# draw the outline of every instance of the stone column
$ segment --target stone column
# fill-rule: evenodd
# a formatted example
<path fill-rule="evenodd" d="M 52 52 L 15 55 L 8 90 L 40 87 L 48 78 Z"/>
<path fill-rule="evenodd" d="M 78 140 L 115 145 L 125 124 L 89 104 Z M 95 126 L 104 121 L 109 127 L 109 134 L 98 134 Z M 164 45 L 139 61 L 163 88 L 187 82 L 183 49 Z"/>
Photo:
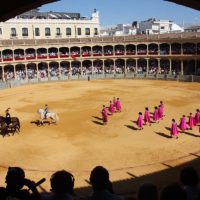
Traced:
<path fill-rule="evenodd" d="M 83 61 L 80 61 L 81 67 L 81 78 L 83 75 Z"/>
<path fill-rule="evenodd" d="M 125 59 L 124 72 L 125 76 L 127 73 L 127 59 Z"/>
<path fill-rule="evenodd" d="M 61 70 L 60 63 L 62 62 L 58 62 L 58 66 L 59 74 L 59 79 L 61 79 Z"/>
<path fill-rule="evenodd" d="M 171 76 L 172 72 L 172 61 L 173 60 L 169 59 L 169 64 L 170 64 L 169 69 L 169 73 Z"/>
<path fill-rule="evenodd" d="M 138 74 L 138 58 L 135 59 L 136 63 L 136 66 L 135 71 L 136 69 L 135 73 Z"/>
<path fill-rule="evenodd" d="M 103 60 L 103 75 L 105 75 L 105 60 L 103 58 L 102 62 Z"/>
<path fill-rule="evenodd" d="M 148 76 L 149 72 L 149 58 L 146 59 L 147 64 L 146 68 L 147 66 L 146 70 L 146 73 Z"/>
<path fill-rule="evenodd" d="M 4 66 L 2 66 L 2 78 L 4 82 L 5 80 L 5 75 L 4 70 Z"/>
<path fill-rule="evenodd" d="M 181 62 L 181 75 L 184 75 L 184 63 L 182 59 Z"/>
<path fill-rule="evenodd" d="M 14 80 L 16 80 L 16 65 L 13 65 L 14 71 Z"/>
<path fill-rule="evenodd" d="M 160 58 L 158 58 L 158 74 L 160 74 Z"/>
<path fill-rule="evenodd" d="M 115 64 L 116 60 L 115 59 L 113 60 L 114 66 L 114 75 L 116 75 L 116 62 Z"/>
<path fill-rule="evenodd" d="M 26 79 L 28 82 L 28 73 L 27 64 L 25 64 L 25 67 Z"/>

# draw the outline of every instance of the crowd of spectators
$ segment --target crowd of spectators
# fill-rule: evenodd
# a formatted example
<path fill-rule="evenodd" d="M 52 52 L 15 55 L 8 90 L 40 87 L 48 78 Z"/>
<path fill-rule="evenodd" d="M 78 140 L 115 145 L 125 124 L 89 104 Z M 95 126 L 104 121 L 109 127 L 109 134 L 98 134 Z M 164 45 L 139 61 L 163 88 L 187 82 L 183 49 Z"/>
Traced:
<path fill-rule="evenodd" d="M 58 171 L 53 174 L 50 179 L 50 185 L 51 187 L 50 192 L 46 192 L 40 193 L 38 191 L 37 186 L 45 181 L 44 177 L 37 183 L 31 180 L 26 178 L 25 172 L 22 168 L 16 167 L 9 167 L 5 179 L 6 186 L 0 188 L 0 199 L 3 200 L 80 200 L 123 200 L 127 199 L 138 200 L 200 200 L 200 190 L 198 186 L 199 182 L 199 177 L 197 171 L 192 167 L 186 167 L 181 170 L 179 178 L 181 183 L 173 182 L 159 189 L 155 184 L 151 183 L 145 183 L 141 184 L 135 195 L 131 197 L 121 196 L 117 195 L 114 191 L 112 182 L 110 180 L 109 173 L 107 169 L 101 166 L 97 166 L 91 171 L 89 181 L 93 190 L 92 194 L 87 194 L 89 195 L 81 198 L 76 195 L 74 189 L 75 179 L 73 175 L 69 172 L 64 170 Z M 160 176 L 160 179 L 164 178 Z"/>

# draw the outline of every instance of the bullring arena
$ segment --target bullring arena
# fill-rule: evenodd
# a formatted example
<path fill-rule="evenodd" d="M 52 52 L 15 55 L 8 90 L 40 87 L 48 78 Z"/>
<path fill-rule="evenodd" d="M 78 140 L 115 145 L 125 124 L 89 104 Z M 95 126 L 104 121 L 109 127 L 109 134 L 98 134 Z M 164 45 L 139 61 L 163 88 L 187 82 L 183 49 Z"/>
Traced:
<path fill-rule="evenodd" d="M 68 170 L 75 175 L 75 187 L 81 187 L 88 186 L 87 182 L 91 169 L 97 165 L 102 165 L 109 169 L 112 181 L 116 181 L 128 179 L 132 176 L 139 177 L 145 174 L 167 169 L 169 165 L 174 166 L 194 159 L 194 156 L 187 156 L 191 153 L 198 154 L 200 143 L 200 134 L 197 127 L 184 133 L 181 133 L 178 140 L 170 138 L 170 133 L 171 119 L 174 118 L 179 122 L 181 116 L 185 113 L 187 117 L 190 111 L 194 113 L 199 106 L 200 92 L 200 87 L 199 83 L 190 83 L 173 81 L 151 80 L 113 80 L 74 81 L 46 83 L 31 85 L 26 85 L 14 88 L 5 89 L 1 91 L 0 108 L 2 116 L 6 107 L 11 107 L 11 115 L 20 117 L 21 127 L 21 131 L 12 135 L 0 138 L 0 144 L 1 148 L 0 155 L 1 159 L 0 164 L 0 179 L 2 185 L 8 166 L 19 166 L 26 170 L 27 177 L 34 180 L 38 180 L 43 177 L 49 179 L 51 174 L 57 170 L 64 169 Z M 137 119 L 139 111 L 144 112 L 144 109 L 147 105 L 152 113 L 154 106 L 159 104 L 160 100 L 164 100 L 165 110 L 165 118 L 158 123 L 153 123 L 152 126 L 145 126 L 142 131 L 138 131 L 134 122 Z M 52 125 L 37 126 L 34 122 L 39 119 L 37 109 L 43 107 L 48 102 L 50 111 L 58 113 L 60 119 L 57 125 Z M 120 98 L 122 105 L 122 112 L 109 117 L 108 124 L 103 126 L 101 118 L 101 110 L 103 104 L 108 105 L 114 96 Z M 49 189 L 49 180 L 43 184 L 44 189 Z"/>

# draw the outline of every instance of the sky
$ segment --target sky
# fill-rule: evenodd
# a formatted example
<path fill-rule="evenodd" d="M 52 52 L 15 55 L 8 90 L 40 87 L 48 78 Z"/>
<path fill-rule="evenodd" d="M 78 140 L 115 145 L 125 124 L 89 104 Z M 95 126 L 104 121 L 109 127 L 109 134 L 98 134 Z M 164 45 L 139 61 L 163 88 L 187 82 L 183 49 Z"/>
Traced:
<path fill-rule="evenodd" d="M 193 9 L 182 6 L 162 0 L 61 0 L 58 2 L 47 4 L 41 7 L 41 11 L 57 11 L 76 12 L 81 13 L 81 16 L 85 16 L 90 19 L 91 14 L 95 8 L 100 12 L 100 20 L 101 26 L 106 26 L 111 25 L 132 23 L 134 21 L 140 21 L 145 20 L 151 18 L 164 19 L 168 19 L 174 21 L 180 25 L 193 24 L 200 24 L 200 11 L 193 10 Z"/>

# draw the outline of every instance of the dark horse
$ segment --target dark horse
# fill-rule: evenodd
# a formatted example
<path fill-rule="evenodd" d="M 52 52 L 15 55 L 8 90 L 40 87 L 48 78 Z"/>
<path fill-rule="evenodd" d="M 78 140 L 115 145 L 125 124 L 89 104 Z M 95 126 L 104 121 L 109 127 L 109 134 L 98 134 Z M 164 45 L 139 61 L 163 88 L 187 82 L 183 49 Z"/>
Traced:
<path fill-rule="evenodd" d="M 11 133 L 9 132 L 13 133 L 13 136 L 15 132 L 20 132 L 20 123 L 19 118 L 15 117 L 11 117 L 11 125 L 10 123 L 8 127 L 5 122 L 5 118 L 6 117 L 0 116 L 0 130 L 2 134 Z"/>

